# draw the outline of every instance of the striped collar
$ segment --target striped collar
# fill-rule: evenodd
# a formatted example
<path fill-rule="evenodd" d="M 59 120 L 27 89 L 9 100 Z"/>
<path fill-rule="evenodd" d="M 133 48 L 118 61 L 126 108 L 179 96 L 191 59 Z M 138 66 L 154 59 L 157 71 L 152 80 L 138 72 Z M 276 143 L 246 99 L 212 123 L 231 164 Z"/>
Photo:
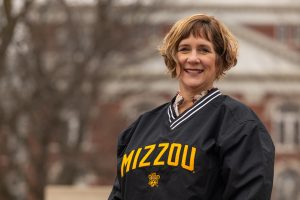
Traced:
<path fill-rule="evenodd" d="M 195 114 L 209 103 L 214 99 L 221 95 L 221 93 L 218 88 L 214 88 L 206 95 L 200 99 L 190 108 L 177 117 L 171 102 L 168 108 L 167 114 L 168 114 L 170 125 L 171 130 L 175 129 L 176 127 L 193 116 Z"/>
<path fill-rule="evenodd" d="M 173 106 L 176 116 L 179 116 L 180 115 L 179 111 L 179 107 L 184 101 L 184 99 L 180 92 L 181 91 L 178 91 L 174 101 Z M 204 96 L 208 94 L 210 90 L 206 90 L 201 93 L 194 96 L 192 100 L 194 105 L 199 99 L 200 99 Z"/>

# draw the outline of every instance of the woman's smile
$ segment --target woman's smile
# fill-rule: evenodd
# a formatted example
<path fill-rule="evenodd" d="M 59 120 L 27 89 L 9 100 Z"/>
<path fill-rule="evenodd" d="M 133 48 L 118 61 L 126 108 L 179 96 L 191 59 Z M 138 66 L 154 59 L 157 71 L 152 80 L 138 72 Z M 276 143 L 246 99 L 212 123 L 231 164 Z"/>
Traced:
<path fill-rule="evenodd" d="M 190 75 L 197 75 L 201 74 L 204 70 L 203 69 L 191 68 L 184 68 L 184 70 L 183 68 L 184 72 L 188 73 Z"/>

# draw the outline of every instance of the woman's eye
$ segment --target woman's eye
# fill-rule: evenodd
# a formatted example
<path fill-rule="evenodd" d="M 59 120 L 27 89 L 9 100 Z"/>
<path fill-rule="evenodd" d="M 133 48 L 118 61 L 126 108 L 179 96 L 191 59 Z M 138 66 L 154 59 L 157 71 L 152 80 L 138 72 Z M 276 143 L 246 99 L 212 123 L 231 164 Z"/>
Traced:
<path fill-rule="evenodd" d="M 188 48 L 182 47 L 184 48 L 179 48 L 178 51 L 180 52 L 184 52 L 188 51 Z"/>
<path fill-rule="evenodd" d="M 206 48 L 203 48 L 199 49 L 199 52 L 204 53 L 209 53 L 210 51 L 210 50 Z"/>

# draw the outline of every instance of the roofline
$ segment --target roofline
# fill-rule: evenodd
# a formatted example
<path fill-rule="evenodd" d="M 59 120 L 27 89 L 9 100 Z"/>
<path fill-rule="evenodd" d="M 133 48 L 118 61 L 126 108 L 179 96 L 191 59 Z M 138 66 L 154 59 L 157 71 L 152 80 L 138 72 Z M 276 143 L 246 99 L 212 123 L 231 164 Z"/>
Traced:
<path fill-rule="evenodd" d="M 300 56 L 298 52 L 292 50 L 285 45 L 262 34 L 256 32 L 249 28 L 243 26 L 237 25 L 232 25 L 234 26 L 229 26 L 231 31 L 237 36 L 243 39 L 243 38 L 247 41 L 252 42 L 258 46 L 261 47 L 275 55 L 277 56 L 275 57 L 281 57 L 293 62 L 294 63 L 300 66 Z"/>

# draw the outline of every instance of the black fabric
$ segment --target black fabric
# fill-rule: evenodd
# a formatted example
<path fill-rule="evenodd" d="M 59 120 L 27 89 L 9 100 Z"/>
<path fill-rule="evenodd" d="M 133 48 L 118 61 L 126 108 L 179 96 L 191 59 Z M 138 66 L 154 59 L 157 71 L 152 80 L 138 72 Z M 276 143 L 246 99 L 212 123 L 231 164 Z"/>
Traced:
<path fill-rule="evenodd" d="M 170 120 L 170 106 L 172 102 L 163 105 L 149 112 L 145 113 L 119 136 L 117 157 L 118 161 L 117 177 L 111 193 L 108 199 L 113 200 L 228 200 L 269 200 L 272 191 L 274 163 L 274 145 L 266 129 L 256 115 L 247 107 L 241 103 L 225 95 L 211 95 L 214 90 L 198 101 L 205 99 L 206 104 L 173 129 L 170 124 L 177 119 Z M 215 98 L 208 102 L 208 95 Z"/>

